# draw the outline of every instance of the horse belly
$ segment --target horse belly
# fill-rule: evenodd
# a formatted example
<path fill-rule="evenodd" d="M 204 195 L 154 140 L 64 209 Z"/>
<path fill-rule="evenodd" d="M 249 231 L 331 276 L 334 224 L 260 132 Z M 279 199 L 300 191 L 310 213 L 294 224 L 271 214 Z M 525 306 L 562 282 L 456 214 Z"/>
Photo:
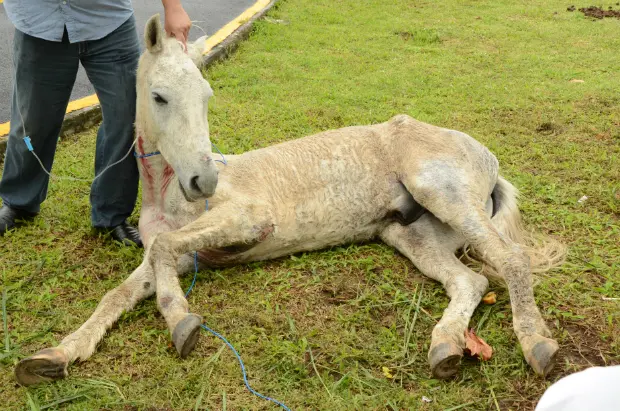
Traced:
<path fill-rule="evenodd" d="M 290 205 L 280 212 L 277 218 L 276 231 L 264 242 L 259 244 L 249 252 L 255 257 L 266 256 L 273 258 L 298 252 L 316 250 L 342 244 L 369 240 L 377 235 L 386 224 L 385 218 L 389 196 L 376 190 L 370 195 L 353 187 L 349 190 L 345 187 L 340 187 L 337 194 L 325 190 L 318 192 L 303 201 Z"/>
<path fill-rule="evenodd" d="M 423 210 L 413 199 L 401 182 L 391 175 L 369 177 L 372 173 L 351 167 L 347 178 L 334 179 L 319 189 L 298 191 L 293 195 L 281 195 L 273 207 L 274 230 L 244 250 L 232 248 L 215 250 L 203 250 L 202 256 L 207 264 L 214 265 L 229 265 L 276 258 L 300 252 L 319 250 L 333 246 L 370 240 L 375 237 L 388 225 L 396 221 L 404 225 L 409 224 L 419 218 Z"/>

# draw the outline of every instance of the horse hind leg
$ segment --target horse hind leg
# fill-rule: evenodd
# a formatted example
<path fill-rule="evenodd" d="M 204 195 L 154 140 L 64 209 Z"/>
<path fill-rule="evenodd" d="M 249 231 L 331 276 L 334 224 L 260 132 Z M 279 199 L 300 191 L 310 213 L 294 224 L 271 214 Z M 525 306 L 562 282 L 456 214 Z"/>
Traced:
<path fill-rule="evenodd" d="M 468 170 L 454 167 L 452 172 L 436 172 L 435 167 L 429 167 L 417 175 L 403 182 L 417 201 L 440 220 L 449 225 L 464 237 L 465 241 L 472 246 L 481 257 L 493 267 L 506 282 L 511 300 L 514 329 L 521 345 L 526 360 L 537 374 L 546 376 L 553 367 L 559 346 L 553 339 L 539 311 L 534 298 L 529 258 L 522 246 L 498 231 L 484 206 L 490 191 L 487 183 L 493 179 L 488 176 Z"/>
<path fill-rule="evenodd" d="M 460 226 L 468 241 L 482 258 L 489 262 L 506 282 L 509 292 L 513 316 L 513 327 L 521 345 L 526 360 L 538 375 L 546 376 L 550 372 L 554 365 L 559 346 L 556 341 L 552 339 L 552 335 L 540 313 L 535 301 L 533 289 L 529 257 L 522 247 L 498 231 L 484 212 L 480 210 L 472 210 L 469 216 L 464 220 Z"/>
<path fill-rule="evenodd" d="M 396 224 L 390 225 L 381 235 L 382 240 L 406 256 L 425 275 L 440 282 L 446 289 L 450 302 L 438 324 L 434 327 L 428 357 L 433 376 L 442 379 L 450 377 L 456 373 L 465 347 L 465 334 L 474 311 L 488 287 L 488 279 L 471 271 L 456 258 L 454 253 L 463 242 L 462 237 L 431 215 L 426 213 L 418 222 L 408 226 L 403 226 Z"/>

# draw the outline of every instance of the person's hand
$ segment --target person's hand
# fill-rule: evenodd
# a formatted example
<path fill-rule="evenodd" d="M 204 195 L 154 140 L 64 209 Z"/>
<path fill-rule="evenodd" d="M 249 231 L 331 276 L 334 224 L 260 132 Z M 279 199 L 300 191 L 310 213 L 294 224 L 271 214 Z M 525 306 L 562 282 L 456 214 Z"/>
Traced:
<path fill-rule="evenodd" d="M 162 0 L 165 11 L 165 18 L 164 27 L 166 32 L 169 36 L 174 37 L 184 44 L 185 50 L 187 50 L 186 45 L 189 31 L 192 25 L 192 23 L 188 15 L 181 4 L 180 0 Z"/>

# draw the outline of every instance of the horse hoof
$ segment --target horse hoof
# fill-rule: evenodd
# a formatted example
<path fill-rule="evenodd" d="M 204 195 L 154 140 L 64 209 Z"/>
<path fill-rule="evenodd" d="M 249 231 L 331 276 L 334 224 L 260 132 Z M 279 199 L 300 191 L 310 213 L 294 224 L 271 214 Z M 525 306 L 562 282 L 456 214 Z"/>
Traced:
<path fill-rule="evenodd" d="M 455 375 L 458 370 L 463 351 L 458 345 L 450 342 L 443 342 L 431 347 L 429 354 L 429 361 L 433 376 L 439 379 L 446 379 Z"/>
<path fill-rule="evenodd" d="M 15 375 L 17 380 L 20 385 L 27 386 L 36 384 L 65 378 L 68 374 L 67 369 L 69 360 L 61 348 L 56 347 L 44 349 L 31 356 L 20 361 L 15 368 Z"/>
<path fill-rule="evenodd" d="M 186 358 L 196 345 L 199 335 L 202 322 L 202 318 L 195 314 L 189 314 L 176 325 L 172 335 L 172 338 L 176 348 L 181 358 Z"/>
<path fill-rule="evenodd" d="M 534 370 L 538 374 L 545 378 L 554 367 L 557 354 L 559 350 L 559 346 L 556 341 L 539 335 L 535 335 L 527 338 L 526 342 L 522 344 L 525 358 L 528 363 Z"/>

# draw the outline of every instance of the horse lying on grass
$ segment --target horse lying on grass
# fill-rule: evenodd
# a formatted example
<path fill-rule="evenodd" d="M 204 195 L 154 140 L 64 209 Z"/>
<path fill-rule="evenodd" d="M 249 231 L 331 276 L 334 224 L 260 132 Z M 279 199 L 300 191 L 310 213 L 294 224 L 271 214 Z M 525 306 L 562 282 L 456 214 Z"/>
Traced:
<path fill-rule="evenodd" d="M 140 229 L 146 248 L 143 262 L 123 283 L 106 294 L 90 318 L 79 329 L 65 338 L 57 347 L 45 349 L 20 361 L 15 370 L 17 379 L 23 386 L 65 377 L 69 363 L 89 358 L 106 332 L 124 311 L 156 292 L 158 307 L 166 321 L 179 356 L 186 357 L 197 343 L 202 317 L 191 313 L 176 275 L 192 270 L 195 249 L 203 266 L 228 266 L 377 238 L 401 252 L 425 275 L 443 284 L 451 301 L 433 332 L 428 358 L 433 375 L 444 379 L 456 373 L 465 345 L 464 335 L 473 313 L 489 285 L 486 277 L 469 269 L 454 254 L 467 246 L 506 283 L 512 304 L 514 327 L 526 360 L 537 374 L 545 375 L 552 369 L 558 348 L 535 303 L 531 277 L 532 266 L 547 269 L 561 263 L 565 248 L 550 240 L 538 248 L 529 246 L 529 237 L 521 228 L 515 188 L 499 175 L 498 159 L 485 147 L 467 134 L 426 124 L 401 114 L 382 124 L 341 128 L 237 155 L 227 156 L 227 165 L 217 165 L 212 155 L 207 118 L 207 107 L 212 91 L 199 69 L 204 38 L 188 46 L 187 54 L 176 40 L 163 37 L 158 15 L 152 17 L 145 27 L 146 50 L 139 61 L 137 91 L 137 155 L 143 189 Z M 204 212 L 207 197 L 210 210 Z"/>

